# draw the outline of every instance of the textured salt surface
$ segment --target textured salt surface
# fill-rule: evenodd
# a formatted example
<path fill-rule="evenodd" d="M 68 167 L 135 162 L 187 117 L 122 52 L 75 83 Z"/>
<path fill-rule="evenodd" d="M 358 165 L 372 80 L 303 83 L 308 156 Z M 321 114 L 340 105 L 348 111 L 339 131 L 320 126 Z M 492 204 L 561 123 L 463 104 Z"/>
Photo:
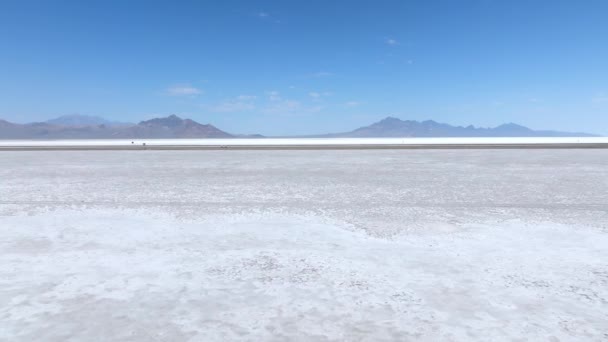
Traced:
<path fill-rule="evenodd" d="M 91 341 L 356 340 L 399 340 L 452 341 L 523 340 L 600 341 L 608 340 L 608 153 L 603 151 L 512 151 L 318 152 L 122 152 L 4 153 L 0 167 L 0 341 Z"/>

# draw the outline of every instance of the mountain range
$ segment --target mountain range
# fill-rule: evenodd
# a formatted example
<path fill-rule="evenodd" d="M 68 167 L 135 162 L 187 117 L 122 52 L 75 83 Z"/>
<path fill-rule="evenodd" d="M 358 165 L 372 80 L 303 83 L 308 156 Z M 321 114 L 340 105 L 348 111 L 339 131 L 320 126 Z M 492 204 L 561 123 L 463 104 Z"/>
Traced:
<path fill-rule="evenodd" d="M 263 138 L 260 134 L 246 135 L 230 134 L 210 124 L 202 124 L 190 119 L 183 119 L 175 115 L 143 121 L 136 124 L 110 121 L 98 117 L 75 115 L 69 115 L 43 122 L 20 124 L 13 123 L 0 119 L 0 139 L 111 139 L 152 138 Z M 422 121 L 403 120 L 392 117 L 388 117 L 380 121 L 348 132 L 317 135 L 306 137 L 574 137 L 596 136 L 591 134 L 540 130 L 533 130 L 523 126 L 512 123 L 505 124 L 491 128 L 483 128 L 472 126 L 455 126 L 430 120 Z"/>
<path fill-rule="evenodd" d="M 423 121 L 403 120 L 392 117 L 389 117 L 367 126 L 362 127 L 349 132 L 320 135 L 319 137 L 575 137 L 585 137 L 596 136 L 592 134 L 576 132 L 565 132 L 545 130 L 535 130 L 513 123 L 504 124 L 491 128 L 483 128 L 470 125 L 465 127 L 461 126 L 455 126 L 430 120 Z"/>
<path fill-rule="evenodd" d="M 219 129 L 209 124 L 201 124 L 189 119 L 182 119 L 175 115 L 169 117 L 152 119 L 135 124 L 119 123 L 109 123 L 93 117 L 86 117 L 82 119 L 73 117 L 54 119 L 46 122 L 23 124 L 17 124 L 6 121 L 0 119 L 0 139 L 115 139 L 148 138 L 230 138 L 235 136 Z"/>

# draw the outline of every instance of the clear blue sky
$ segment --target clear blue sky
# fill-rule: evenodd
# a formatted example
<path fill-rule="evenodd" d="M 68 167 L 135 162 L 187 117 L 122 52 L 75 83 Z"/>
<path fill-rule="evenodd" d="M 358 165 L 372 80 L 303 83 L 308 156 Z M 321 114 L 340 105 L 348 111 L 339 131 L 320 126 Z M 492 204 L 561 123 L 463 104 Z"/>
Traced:
<path fill-rule="evenodd" d="M 555 129 L 608 134 L 608 0 L 550 0 L 340 1 L 336 0 L 268 1 L 122 1 L 0 0 L 0 118 L 16 122 L 28 122 L 77 113 L 133 122 L 174 113 L 236 133 L 299 134 L 350 130 L 388 116 L 420 120 L 428 119 L 460 125 L 492 126 L 511 121 L 539 129 Z"/>

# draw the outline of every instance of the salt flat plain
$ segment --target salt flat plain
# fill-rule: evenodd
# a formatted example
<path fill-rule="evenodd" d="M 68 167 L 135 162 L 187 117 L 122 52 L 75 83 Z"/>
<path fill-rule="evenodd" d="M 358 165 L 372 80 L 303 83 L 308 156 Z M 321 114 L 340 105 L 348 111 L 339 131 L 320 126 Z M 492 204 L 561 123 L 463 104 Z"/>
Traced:
<path fill-rule="evenodd" d="M 378 151 L 122 151 L 0 152 L 0 341 L 370 341 L 524 341 L 608 341 L 608 150 L 382 150 Z"/>

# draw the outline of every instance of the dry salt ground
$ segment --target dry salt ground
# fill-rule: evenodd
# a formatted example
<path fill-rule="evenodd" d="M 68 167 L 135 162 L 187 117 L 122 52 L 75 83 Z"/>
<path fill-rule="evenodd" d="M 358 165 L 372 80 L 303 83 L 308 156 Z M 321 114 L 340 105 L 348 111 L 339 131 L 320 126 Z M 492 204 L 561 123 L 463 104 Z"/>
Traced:
<path fill-rule="evenodd" d="M 134 152 L 71 152 L 51 153 L 25 152 L 0 154 L 0 341 L 491 341 L 608 341 L 608 151 L 578 151 L 466 151 Z"/>

